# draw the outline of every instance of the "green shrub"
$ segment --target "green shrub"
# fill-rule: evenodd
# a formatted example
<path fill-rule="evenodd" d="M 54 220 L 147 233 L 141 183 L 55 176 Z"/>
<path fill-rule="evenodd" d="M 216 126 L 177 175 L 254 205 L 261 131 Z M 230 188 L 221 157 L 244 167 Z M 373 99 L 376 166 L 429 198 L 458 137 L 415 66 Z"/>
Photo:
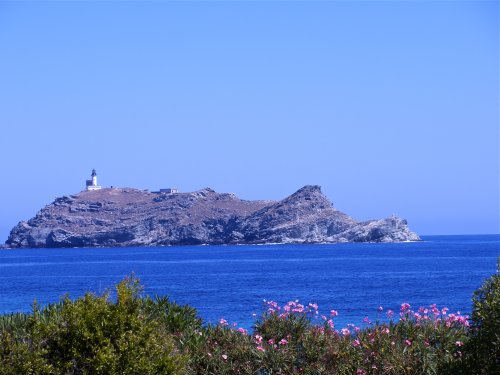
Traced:
<path fill-rule="evenodd" d="M 473 298 L 472 327 L 470 335 L 470 340 L 467 345 L 466 349 L 468 353 L 469 371 L 475 374 L 500 374 L 500 259 L 497 263 L 497 273 L 487 279 L 479 289 L 474 292 Z"/>
<path fill-rule="evenodd" d="M 174 338 L 160 321 L 149 319 L 143 306 L 143 301 L 139 296 L 139 281 L 134 278 L 127 278 L 116 286 L 117 296 L 116 302 L 110 302 L 109 293 L 98 296 L 89 293 L 73 302 L 67 297 L 59 304 L 51 305 L 44 309 L 36 307 L 26 321 L 25 333 L 20 333 L 20 329 L 13 324 L 1 331 L 2 345 L 1 362 L 3 374 L 15 373 L 98 374 L 173 374 L 182 373 L 185 360 L 176 348 Z"/>

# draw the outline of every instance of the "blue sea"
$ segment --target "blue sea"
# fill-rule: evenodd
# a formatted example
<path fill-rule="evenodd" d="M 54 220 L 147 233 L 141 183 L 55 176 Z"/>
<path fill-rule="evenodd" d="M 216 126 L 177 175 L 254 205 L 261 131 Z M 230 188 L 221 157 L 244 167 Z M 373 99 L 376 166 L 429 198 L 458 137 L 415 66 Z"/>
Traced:
<path fill-rule="evenodd" d="M 133 272 L 141 279 L 146 295 L 167 295 L 178 303 L 194 306 L 204 321 L 215 323 L 221 318 L 249 329 L 263 309 L 263 300 L 273 300 L 283 304 L 291 300 L 298 300 L 302 303 L 318 303 L 320 313 L 328 314 L 331 309 L 338 310 L 337 327 L 352 323 L 360 325 L 366 315 L 372 320 L 385 317 L 377 311 L 379 306 L 397 311 L 401 303 L 408 302 L 415 308 L 435 303 L 440 307 L 446 306 L 453 312 L 470 313 L 472 292 L 487 278 L 496 272 L 496 258 L 500 256 L 500 235 L 479 235 L 475 236 L 426 236 L 422 242 L 383 244 L 267 245 L 103 248 L 65 249 L 29 249 L 0 251 L 0 313 L 29 311 L 34 300 L 41 304 L 56 302 L 66 293 L 74 299 L 89 291 L 101 293 Z"/>

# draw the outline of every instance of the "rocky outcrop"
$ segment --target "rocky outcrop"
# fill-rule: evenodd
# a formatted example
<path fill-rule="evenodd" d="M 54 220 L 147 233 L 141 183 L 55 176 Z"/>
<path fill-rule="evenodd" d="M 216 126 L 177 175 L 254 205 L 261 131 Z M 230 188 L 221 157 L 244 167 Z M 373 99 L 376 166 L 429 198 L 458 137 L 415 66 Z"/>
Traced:
<path fill-rule="evenodd" d="M 323 195 L 319 186 L 307 185 L 282 201 L 248 201 L 237 198 L 234 194 L 218 193 L 209 188 L 190 193 L 164 194 L 126 188 L 115 188 L 81 192 L 76 195 L 60 197 L 37 213 L 35 217 L 13 228 L 5 244 L 10 247 L 88 247 L 214 244 L 308 243 L 419 241 L 418 235 L 410 231 L 405 220 L 396 217 L 380 220 L 359 222 L 334 208 L 329 200 Z"/>

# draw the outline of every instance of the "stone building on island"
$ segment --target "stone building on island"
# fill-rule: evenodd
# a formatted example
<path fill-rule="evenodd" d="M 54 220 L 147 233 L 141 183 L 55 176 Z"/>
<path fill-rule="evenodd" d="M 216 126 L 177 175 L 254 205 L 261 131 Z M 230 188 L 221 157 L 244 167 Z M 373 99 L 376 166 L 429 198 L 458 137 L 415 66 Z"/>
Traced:
<path fill-rule="evenodd" d="M 169 195 L 178 194 L 179 193 L 179 189 L 175 188 L 162 188 L 157 191 L 152 191 L 152 193 L 157 194 L 165 195 Z"/>
<path fill-rule="evenodd" d="M 179 192 L 177 188 L 163 188 L 158 192 L 162 193 L 167 194 L 177 194 Z"/>

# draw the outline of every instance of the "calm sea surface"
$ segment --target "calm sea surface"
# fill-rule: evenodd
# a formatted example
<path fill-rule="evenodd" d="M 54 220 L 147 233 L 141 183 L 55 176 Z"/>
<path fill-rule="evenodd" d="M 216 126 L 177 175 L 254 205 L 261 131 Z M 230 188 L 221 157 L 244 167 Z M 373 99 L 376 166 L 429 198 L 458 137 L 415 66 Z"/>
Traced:
<path fill-rule="evenodd" d="M 242 246 L 204 246 L 132 248 L 68 249 L 32 249 L 0 251 L 0 312 L 29 311 L 34 298 L 41 304 L 58 301 L 66 292 L 74 299 L 89 291 L 100 293 L 133 272 L 141 279 L 147 294 L 167 295 L 178 303 L 191 305 L 197 308 L 200 316 L 207 322 L 215 322 L 222 317 L 250 329 L 255 318 L 251 315 L 261 313 L 263 298 L 281 303 L 297 299 L 304 303 L 314 302 L 319 304 L 320 312 L 327 314 L 331 308 L 338 310 L 337 326 L 352 323 L 360 324 L 365 315 L 377 320 L 377 306 L 398 311 L 401 302 L 408 302 L 415 307 L 435 303 L 442 307 L 447 306 L 453 311 L 471 312 L 471 294 L 489 276 L 496 271 L 496 259 L 500 254 L 500 235 L 486 235 L 482 236 L 429 236 L 417 243 L 383 244 L 284 245 Z"/>

